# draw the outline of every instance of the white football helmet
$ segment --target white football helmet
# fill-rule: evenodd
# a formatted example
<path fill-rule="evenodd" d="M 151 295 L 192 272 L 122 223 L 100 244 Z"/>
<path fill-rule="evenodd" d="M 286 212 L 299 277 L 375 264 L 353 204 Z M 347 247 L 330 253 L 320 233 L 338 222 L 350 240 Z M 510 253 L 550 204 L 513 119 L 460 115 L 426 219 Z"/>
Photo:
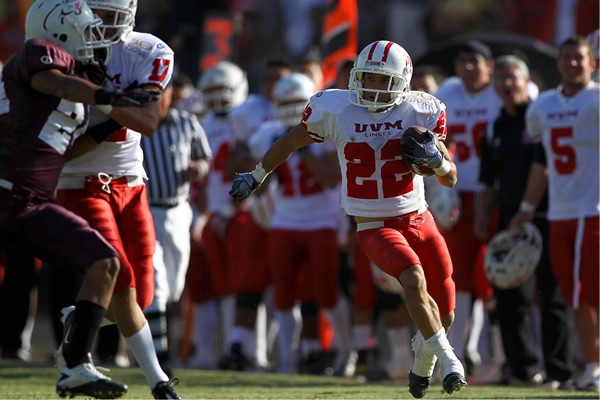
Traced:
<path fill-rule="evenodd" d="M 94 49 L 110 49 L 110 41 L 105 40 L 100 28 L 102 21 L 96 17 L 84 0 L 37 0 L 29 9 L 26 17 L 25 30 L 27 39 L 46 39 L 57 44 L 67 51 L 77 61 L 85 64 L 94 59 Z"/>
<path fill-rule="evenodd" d="M 525 223 L 522 229 L 509 229 L 498 232 L 488 243 L 484 266 L 485 273 L 489 282 L 495 286 L 504 289 L 514 288 L 522 284 L 531 277 L 535 270 L 540 259 L 542 251 L 542 236 L 538 228 L 534 225 L 530 223 Z"/>
<path fill-rule="evenodd" d="M 279 119 L 287 125 L 291 127 L 297 125 L 301 121 L 304 110 L 310 98 L 315 93 L 315 86 L 313 81 L 305 74 L 294 72 L 278 80 L 273 88 L 272 95 L 272 100 L 274 107 Z"/>
<path fill-rule="evenodd" d="M 450 230 L 456 225 L 460 218 L 462 210 L 462 206 L 460 196 L 458 192 L 454 187 L 452 188 L 439 184 L 434 176 L 424 178 L 425 192 L 425 198 L 438 227 L 441 230 Z"/>
<path fill-rule="evenodd" d="M 227 61 L 221 61 L 201 75 L 198 85 L 203 95 L 203 99 L 208 109 L 216 114 L 222 114 L 230 111 L 244 102 L 248 95 L 248 83 L 246 75 L 238 65 Z"/>
<path fill-rule="evenodd" d="M 413 66 L 412 61 L 408 53 L 399 45 L 390 41 L 376 41 L 365 47 L 358 56 L 351 71 L 349 82 L 349 98 L 352 103 L 358 106 L 367 108 L 371 111 L 378 111 L 399 104 L 402 99 L 404 94 L 409 91 L 409 84 L 412 78 Z M 387 90 L 363 89 L 363 73 L 372 73 L 386 75 L 391 78 Z M 390 102 L 382 102 L 378 100 L 381 93 L 389 93 L 391 97 Z M 370 101 L 363 97 L 364 92 L 376 93 L 375 101 Z"/>
<path fill-rule="evenodd" d="M 103 23 L 102 27 L 104 31 L 104 36 L 114 44 L 118 43 L 121 40 L 130 32 L 132 31 L 135 24 L 135 17 L 137 9 L 137 0 L 87 0 L 87 3 L 92 10 L 103 10 L 110 11 L 115 13 L 113 21 Z M 109 36 L 105 33 L 110 29 L 114 29 L 116 31 Z"/>

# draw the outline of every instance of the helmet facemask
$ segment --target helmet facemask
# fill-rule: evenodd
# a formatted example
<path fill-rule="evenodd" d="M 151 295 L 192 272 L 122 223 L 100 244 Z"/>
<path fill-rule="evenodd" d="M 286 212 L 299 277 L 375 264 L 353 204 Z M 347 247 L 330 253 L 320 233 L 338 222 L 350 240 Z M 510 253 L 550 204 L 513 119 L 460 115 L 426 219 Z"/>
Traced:
<path fill-rule="evenodd" d="M 90 8 L 95 12 L 101 10 L 109 12 L 111 18 L 104 19 L 102 26 L 103 32 L 103 36 L 113 44 L 115 44 L 122 40 L 125 35 L 132 31 L 135 24 L 135 15 L 137 8 L 137 1 L 131 0 L 88 0 L 87 2 Z"/>
<path fill-rule="evenodd" d="M 349 85 L 349 99 L 352 104 L 366 108 L 370 111 L 377 112 L 386 110 L 400 103 L 406 93 L 410 90 L 409 85 L 413 69 L 412 60 L 406 51 L 396 43 L 388 41 L 376 41 L 365 47 L 356 59 L 350 74 Z M 365 73 L 382 75 L 390 78 L 386 89 L 377 89 L 365 88 Z M 382 94 L 389 94 L 390 98 L 387 102 L 382 100 Z M 374 94 L 374 99 L 368 98 Z"/>
<path fill-rule="evenodd" d="M 400 103 L 402 99 L 408 90 L 409 86 L 407 80 L 402 76 L 395 76 L 391 73 L 383 73 L 379 71 L 375 71 L 364 69 L 353 69 L 351 73 L 349 89 L 350 89 L 351 102 L 356 105 L 367 108 L 371 111 L 382 111 Z M 390 76 L 387 89 L 378 89 L 364 88 L 364 73 L 373 73 Z M 389 94 L 391 100 L 387 101 L 379 101 L 383 94 Z M 367 99 L 370 93 L 375 93 L 375 99 L 372 101 Z"/>

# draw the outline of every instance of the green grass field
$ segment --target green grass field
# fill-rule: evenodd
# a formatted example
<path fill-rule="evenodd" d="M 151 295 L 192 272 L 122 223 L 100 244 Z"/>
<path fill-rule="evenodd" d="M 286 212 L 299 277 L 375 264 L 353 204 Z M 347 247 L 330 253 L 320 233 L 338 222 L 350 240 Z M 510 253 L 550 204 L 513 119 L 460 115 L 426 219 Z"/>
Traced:
<path fill-rule="evenodd" d="M 182 369 L 174 371 L 180 380 L 177 390 L 183 399 L 412 399 L 405 382 L 373 384 L 359 383 L 357 379 L 347 379 L 327 377 L 277 375 L 264 373 L 242 373 L 187 370 Z M 0 399 L 58 399 L 54 389 L 58 374 L 55 368 L 40 364 L 18 364 L 2 360 L 0 364 Z M 440 394 L 441 386 L 435 384 L 430 389 L 425 399 L 565 399 L 598 399 L 598 395 L 592 393 L 543 390 L 530 388 L 487 386 L 470 386 L 450 396 Z M 129 391 L 122 399 L 148 399 L 153 398 L 139 367 L 126 369 L 114 369 L 106 374 L 129 385 Z"/>

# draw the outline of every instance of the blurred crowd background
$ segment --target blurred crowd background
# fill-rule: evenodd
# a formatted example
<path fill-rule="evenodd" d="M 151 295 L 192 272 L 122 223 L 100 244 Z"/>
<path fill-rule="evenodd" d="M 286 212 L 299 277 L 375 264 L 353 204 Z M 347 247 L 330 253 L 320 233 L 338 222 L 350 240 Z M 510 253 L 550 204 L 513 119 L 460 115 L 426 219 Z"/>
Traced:
<path fill-rule="evenodd" d="M 411 55 L 416 64 L 423 62 L 441 65 L 450 74 L 452 66 L 452 56 L 445 56 L 442 50 L 451 47 L 454 40 L 466 36 L 479 36 L 491 45 L 519 48 L 535 72 L 537 63 L 547 63 L 555 53 L 554 46 L 574 33 L 585 35 L 597 29 L 599 24 L 599 5 L 597 0 L 357 0 L 357 49 L 377 39 L 388 39 L 401 44 Z M 308 57 L 319 59 L 322 55 L 323 19 L 329 8 L 343 2 L 328 0 L 170 0 L 139 0 L 135 30 L 154 34 L 168 43 L 175 51 L 177 68 L 196 81 L 204 70 L 216 62 L 214 56 L 229 59 L 237 64 L 248 73 L 251 93 L 258 90 L 260 72 L 267 58 L 284 56 L 294 63 Z M 0 61 L 4 61 L 22 45 L 24 37 L 23 25 L 26 12 L 33 0 L 0 0 Z M 554 74 L 546 78 L 534 75 L 542 87 L 555 85 L 559 79 Z M 548 65 L 550 73 L 554 73 L 554 65 Z"/>

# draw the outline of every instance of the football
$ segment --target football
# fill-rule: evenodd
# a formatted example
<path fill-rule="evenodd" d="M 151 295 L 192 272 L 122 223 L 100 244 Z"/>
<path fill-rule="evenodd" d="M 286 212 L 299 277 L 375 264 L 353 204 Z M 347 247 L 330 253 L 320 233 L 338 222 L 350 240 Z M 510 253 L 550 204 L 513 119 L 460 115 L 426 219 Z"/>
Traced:
<path fill-rule="evenodd" d="M 424 133 L 427 129 L 421 126 L 411 126 L 404 131 L 402 135 L 402 140 L 408 137 L 413 137 L 417 142 L 422 144 L 426 142 L 426 138 Z M 404 160 L 409 169 L 416 174 L 424 176 L 431 176 L 435 174 L 433 170 L 426 166 L 422 166 L 410 163 L 407 159 L 403 157 Z"/>

